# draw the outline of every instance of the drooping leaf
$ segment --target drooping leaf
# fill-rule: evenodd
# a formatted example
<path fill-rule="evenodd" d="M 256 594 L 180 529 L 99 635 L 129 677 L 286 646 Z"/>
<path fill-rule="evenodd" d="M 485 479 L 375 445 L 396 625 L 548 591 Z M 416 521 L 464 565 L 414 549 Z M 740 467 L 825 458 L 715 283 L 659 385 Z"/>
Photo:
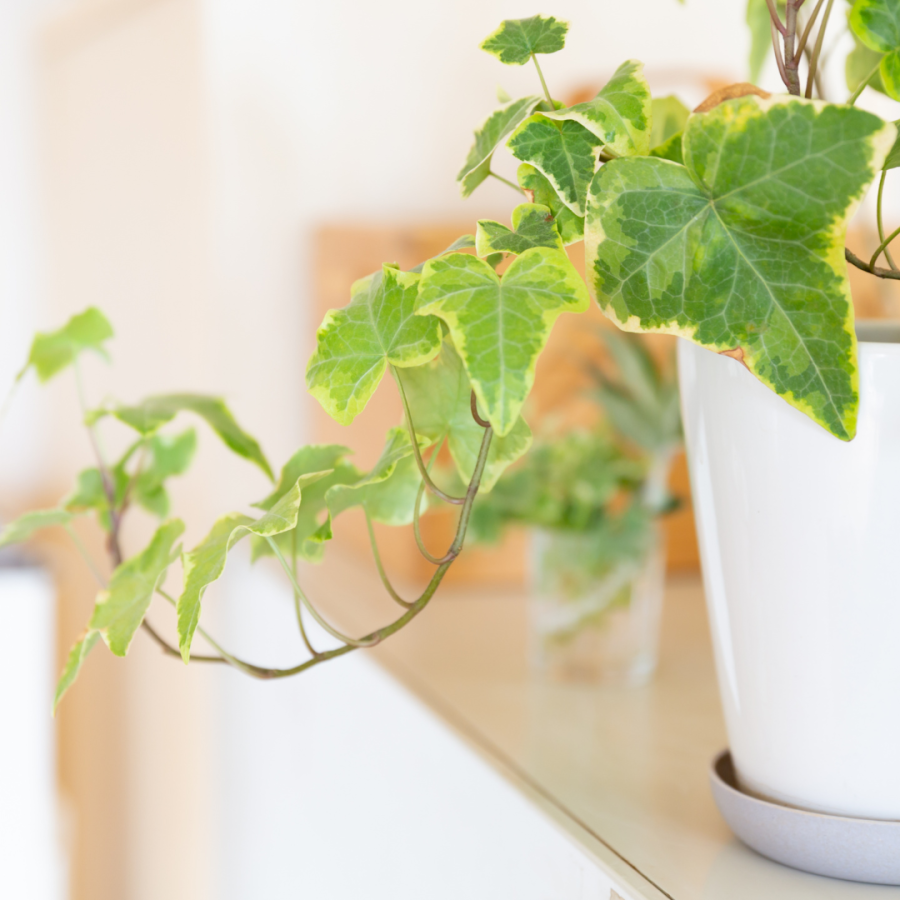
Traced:
<path fill-rule="evenodd" d="M 199 619 L 202 596 L 209 585 L 223 574 L 228 553 L 236 543 L 249 534 L 265 538 L 281 534 L 295 527 L 305 485 L 312 484 L 331 473 L 326 471 L 306 474 L 299 477 L 291 488 L 282 494 L 264 515 L 257 519 L 238 513 L 230 513 L 218 519 L 205 539 L 192 550 L 183 556 L 184 574 L 184 588 L 177 602 L 179 648 L 185 663 L 189 662 L 191 645 Z"/>
<path fill-rule="evenodd" d="M 460 250 L 468 248 L 474 248 L 476 243 L 475 235 L 467 234 L 456 239 L 453 243 L 440 253 L 430 258 L 436 258 Z M 427 260 L 426 260 L 409 270 L 411 272 L 421 274 Z"/>
<path fill-rule="evenodd" d="M 652 103 L 652 125 L 650 137 L 650 148 L 657 148 L 664 144 L 674 136 L 682 133 L 689 117 L 690 111 L 674 94 L 661 98 L 653 98 Z"/>
<path fill-rule="evenodd" d="M 562 241 L 566 245 L 583 240 L 584 219 L 571 211 L 560 198 L 546 177 L 533 166 L 523 162 L 518 168 L 517 175 L 519 183 L 532 203 L 549 208 Z"/>
<path fill-rule="evenodd" d="M 517 206 L 512 213 L 512 229 L 498 222 L 491 220 L 478 220 L 476 237 L 476 251 L 479 256 L 484 257 L 497 252 L 519 254 L 533 247 L 549 247 L 563 250 L 563 244 L 549 207 L 529 203 Z"/>
<path fill-rule="evenodd" d="M 584 207 L 588 187 L 598 164 L 598 155 L 604 142 L 576 120 L 555 121 L 540 113 L 528 117 L 511 135 L 507 142 L 507 146 L 516 158 L 535 167 L 546 177 L 559 197 L 576 216 L 584 216 Z"/>
<path fill-rule="evenodd" d="M 604 166 L 592 183 L 586 227 L 586 252 L 589 283 L 603 310 L 627 330 L 673 332 L 714 350 L 739 352 L 751 373 L 841 439 L 853 438 L 858 404 L 855 335 L 843 250 L 847 223 L 893 143 L 896 128 L 861 110 L 787 97 L 770 98 L 743 97 L 691 117 L 684 138 L 686 168 L 657 158 L 617 160 Z"/>
<path fill-rule="evenodd" d="M 189 467 L 196 449 L 196 432 L 191 428 L 177 435 L 155 434 L 147 442 L 146 459 L 140 472 L 134 480 L 133 489 L 134 499 L 145 509 L 160 518 L 165 518 L 169 513 L 169 500 L 165 485 L 166 479 L 184 474 Z"/>
<path fill-rule="evenodd" d="M 254 505 L 267 511 L 281 498 L 300 477 L 311 473 L 331 470 L 331 474 L 318 479 L 303 489 L 303 499 L 294 528 L 277 536 L 275 540 L 284 557 L 291 557 L 295 551 L 300 558 L 310 562 L 320 562 L 324 556 L 324 542 L 331 539 L 325 496 L 329 488 L 337 484 L 351 484 L 360 480 L 364 474 L 344 459 L 352 451 L 340 445 L 309 445 L 298 450 L 283 467 L 278 483 L 272 493 Z M 252 560 L 274 553 L 268 540 L 252 537 Z M 325 522 L 320 521 L 324 514 Z"/>
<path fill-rule="evenodd" d="M 396 526 L 409 524 L 413 520 L 414 503 L 421 479 L 413 453 L 407 428 L 399 426 L 389 430 L 382 453 L 372 470 L 354 484 L 340 484 L 330 487 L 326 494 L 326 501 L 332 518 L 353 507 L 365 504 L 373 520 Z M 422 512 L 427 508 L 427 497 L 422 500 Z M 427 438 L 419 444 L 422 449 L 428 446 Z"/>
<path fill-rule="evenodd" d="M 771 18 L 767 0 L 748 0 L 746 10 L 746 22 L 751 34 L 751 46 L 748 60 L 749 80 L 753 83 L 757 83 L 767 58 L 772 49 L 771 28 Z M 783 22 L 785 17 L 785 0 L 776 0 L 776 8 Z"/>
<path fill-rule="evenodd" d="M 635 60 L 628 60 L 619 67 L 610 80 L 593 99 L 573 106 L 544 114 L 549 119 L 560 121 L 573 121 L 580 124 L 594 135 L 606 151 L 615 156 L 647 155 L 651 147 L 650 139 L 652 112 L 650 91 L 643 73 L 643 64 Z"/>
<path fill-rule="evenodd" d="M 127 560 L 117 567 L 110 580 L 108 588 L 98 594 L 95 607 L 89 625 L 89 629 L 99 631 L 112 652 L 119 656 L 125 656 L 136 631 L 140 626 L 152 600 L 153 595 L 169 567 L 180 554 L 180 546 L 173 546 L 185 529 L 182 520 L 175 519 L 164 523 L 157 529 L 150 543 L 143 551 Z"/>
<path fill-rule="evenodd" d="M 63 696 L 75 681 L 80 671 L 81 666 L 100 637 L 100 632 L 93 630 L 86 630 L 78 639 L 71 649 L 56 687 L 52 710 L 54 716 Z"/>
<path fill-rule="evenodd" d="M 452 342 L 446 339 L 440 356 L 423 366 L 404 370 L 401 375 L 417 434 L 425 436 L 433 442 L 446 436 L 450 453 L 464 483 L 468 483 L 473 474 L 485 430 L 475 422 L 471 410 L 471 385 L 462 362 Z M 531 431 L 520 414 L 510 432 L 504 436 L 495 436 L 492 440 L 481 483 L 481 491 L 489 492 L 504 470 L 527 451 L 532 441 Z"/>
<path fill-rule="evenodd" d="M 382 271 L 353 284 L 351 303 L 342 309 L 329 311 L 317 333 L 317 348 L 308 365 L 306 375 L 308 390 L 337 422 L 347 426 L 366 405 L 380 382 L 389 364 L 400 367 L 419 365 L 431 359 L 440 349 L 440 326 L 435 318 L 421 318 L 414 314 L 420 276 L 385 265 Z"/>
<path fill-rule="evenodd" d="M 461 193 L 463 198 L 468 197 L 489 175 L 493 154 L 507 136 L 525 119 L 530 115 L 541 101 L 541 97 L 529 96 L 512 102 L 491 114 L 475 132 L 475 139 L 464 164 L 456 178 L 461 184 Z"/>
<path fill-rule="evenodd" d="M 853 32 L 870 50 L 885 54 L 880 63 L 879 70 L 884 91 L 894 100 L 900 100 L 900 5 L 894 0 L 856 0 L 850 12 L 849 23 Z"/>
<path fill-rule="evenodd" d="M 148 437 L 181 412 L 190 412 L 202 417 L 229 449 L 239 456 L 257 465 L 269 478 L 273 478 L 270 466 L 257 441 L 240 427 L 222 398 L 195 394 L 168 394 L 149 397 L 135 406 L 119 406 L 106 410 L 97 411 L 99 415 L 111 414 L 143 435 Z"/>
<path fill-rule="evenodd" d="M 5 526 L 0 532 L 0 548 L 10 545 L 26 541 L 38 531 L 50 527 L 67 525 L 73 518 L 73 514 L 65 509 L 54 508 L 27 512 Z"/>
<path fill-rule="evenodd" d="M 563 251 L 541 247 L 527 250 L 514 260 L 501 279 L 487 263 L 467 255 L 455 254 L 429 262 L 424 271 L 417 306 L 417 315 L 438 315 L 447 324 L 455 346 L 460 354 L 482 410 L 500 438 L 509 434 L 517 422 L 521 408 L 533 384 L 535 365 L 557 316 L 564 312 L 582 312 L 588 307 L 588 296 L 583 282 Z"/>
<path fill-rule="evenodd" d="M 568 30 L 568 23 L 554 18 L 537 15 L 529 18 L 503 21 L 496 31 L 486 38 L 481 44 L 481 48 L 495 56 L 502 62 L 509 65 L 522 65 L 527 62 L 533 54 L 550 54 L 561 50 L 565 44 L 565 36 Z"/>
<path fill-rule="evenodd" d="M 108 359 L 104 346 L 106 341 L 113 337 L 113 329 L 103 313 L 95 307 L 90 307 L 85 311 L 70 318 L 66 324 L 56 331 L 38 334 L 34 337 L 27 362 L 16 378 L 20 379 L 33 366 L 39 379 L 43 384 L 73 363 L 82 351 L 91 350 Z"/>

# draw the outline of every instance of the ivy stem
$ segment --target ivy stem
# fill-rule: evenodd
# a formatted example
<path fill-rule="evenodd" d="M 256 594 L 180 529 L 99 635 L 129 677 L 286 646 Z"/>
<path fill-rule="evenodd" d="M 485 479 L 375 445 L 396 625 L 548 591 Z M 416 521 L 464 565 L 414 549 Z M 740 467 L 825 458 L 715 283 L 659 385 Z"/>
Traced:
<path fill-rule="evenodd" d="M 381 581 L 385 589 L 392 599 L 401 606 L 408 609 L 412 607 L 413 604 L 401 598 L 392 585 L 385 571 L 376 538 L 370 514 L 366 503 L 363 503 L 363 508 L 372 551 L 378 573 Z"/>
<path fill-rule="evenodd" d="M 786 86 L 788 83 L 788 76 L 785 68 L 778 34 L 774 20 L 771 23 L 771 35 L 774 54 L 779 73 Z"/>
<path fill-rule="evenodd" d="M 451 496 L 437 487 L 431 478 L 421 454 L 408 400 L 399 371 L 395 366 L 391 365 L 392 372 L 397 383 L 403 406 L 410 441 L 415 459 L 424 484 L 434 494 L 442 500 L 450 504 L 460 505 L 464 503 L 465 498 L 459 498 Z"/>
<path fill-rule="evenodd" d="M 882 203 L 883 193 L 887 172 L 887 170 L 883 170 L 880 180 L 877 197 L 877 208 L 876 215 L 879 240 L 884 241 L 885 239 L 882 214 Z M 884 251 L 885 257 L 891 269 L 895 271 L 898 271 L 890 252 L 889 247 L 885 244 Z"/>
<path fill-rule="evenodd" d="M 64 528 L 72 540 L 79 554 L 86 564 L 101 589 L 106 589 L 106 582 L 100 572 L 98 567 L 75 531 L 70 524 L 65 524 Z"/>
<path fill-rule="evenodd" d="M 872 270 L 875 268 L 875 264 L 878 258 L 883 251 L 887 254 L 887 247 L 900 233 L 900 227 L 897 227 L 887 238 L 883 239 L 881 243 L 869 261 L 869 269 Z M 896 272 L 896 267 L 892 266 L 892 267 Z"/>
<path fill-rule="evenodd" d="M 527 196 L 525 191 L 518 185 L 510 181 L 496 173 L 490 170 L 488 174 L 499 181 L 515 190 L 523 196 Z"/>
<path fill-rule="evenodd" d="M 420 512 L 421 502 L 424 492 L 424 481 L 419 486 L 415 502 L 413 520 L 413 525 L 414 535 L 418 549 L 424 558 L 429 562 L 435 565 L 439 566 L 446 563 L 452 562 L 456 554 L 451 554 L 451 550 L 441 558 L 434 557 L 426 548 L 420 532 Z"/>
<path fill-rule="evenodd" d="M 267 535 L 266 539 L 288 577 L 295 591 L 302 601 L 303 605 L 318 624 L 333 637 L 346 644 L 357 647 L 367 647 L 374 646 L 379 641 L 369 638 L 355 639 L 345 635 L 328 623 L 314 607 L 300 587 L 298 582 L 273 538 Z"/>
<path fill-rule="evenodd" d="M 482 418 L 478 412 L 477 403 L 477 398 L 474 389 L 471 393 L 470 405 L 472 416 L 476 423 L 483 428 L 486 428 L 490 427 L 490 422 Z"/>
<path fill-rule="evenodd" d="M 797 11 L 800 4 L 795 0 L 786 0 L 786 14 L 785 29 L 783 33 L 784 47 L 784 66 L 787 78 L 786 85 L 790 93 L 797 96 L 801 94 L 799 71 L 799 61 L 795 56 L 795 43 L 797 19 Z"/>
<path fill-rule="evenodd" d="M 880 59 L 873 68 L 859 84 L 855 90 L 847 100 L 847 105 L 853 106 L 871 79 L 876 73 L 880 66 L 881 61 Z"/>
<path fill-rule="evenodd" d="M 535 66 L 538 73 L 545 97 L 550 106 L 550 111 L 555 110 L 555 104 L 550 94 L 540 66 L 535 53 L 531 53 L 531 58 Z"/>
<path fill-rule="evenodd" d="M 786 33 L 786 29 L 784 25 L 781 21 L 775 4 L 775 0 L 767 0 L 767 2 L 773 27 L 777 29 L 782 36 Z"/>
<path fill-rule="evenodd" d="M 812 98 L 812 90 L 817 75 L 818 63 L 823 43 L 824 37 L 830 17 L 834 0 L 828 0 L 818 32 L 813 51 L 809 61 L 809 67 L 805 95 L 807 99 Z M 817 5 L 813 18 L 818 11 L 819 6 Z M 822 0 L 819 0 L 819 5 L 821 5 Z"/>
<path fill-rule="evenodd" d="M 845 259 L 854 266 L 872 275 L 885 279 L 900 280 L 900 271 L 882 268 L 867 263 L 854 254 L 849 248 L 845 248 Z"/>
<path fill-rule="evenodd" d="M 812 28 L 823 4 L 824 0 L 818 0 L 818 1 L 805 27 L 801 36 L 796 50 L 795 57 L 799 60 L 805 49 Z"/>
<path fill-rule="evenodd" d="M 295 589 L 293 596 L 296 618 L 301 637 L 307 649 L 313 657 L 319 653 L 315 650 L 310 641 L 306 631 L 302 613 L 302 607 L 299 595 Z M 296 528 L 291 531 L 292 570 L 295 581 L 298 581 L 297 558 L 297 538 Z"/>

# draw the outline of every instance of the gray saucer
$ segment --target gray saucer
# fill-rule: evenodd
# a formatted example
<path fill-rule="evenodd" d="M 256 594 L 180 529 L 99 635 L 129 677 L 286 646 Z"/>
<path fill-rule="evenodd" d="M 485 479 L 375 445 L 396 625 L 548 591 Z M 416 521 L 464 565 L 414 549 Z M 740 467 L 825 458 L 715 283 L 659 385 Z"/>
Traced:
<path fill-rule="evenodd" d="M 764 856 L 794 868 L 820 875 L 854 881 L 900 886 L 900 821 L 860 819 L 813 812 L 782 805 L 743 793 L 738 787 L 730 754 L 727 750 L 716 757 L 710 769 L 710 781 L 716 804 L 732 831 L 746 844 Z"/>

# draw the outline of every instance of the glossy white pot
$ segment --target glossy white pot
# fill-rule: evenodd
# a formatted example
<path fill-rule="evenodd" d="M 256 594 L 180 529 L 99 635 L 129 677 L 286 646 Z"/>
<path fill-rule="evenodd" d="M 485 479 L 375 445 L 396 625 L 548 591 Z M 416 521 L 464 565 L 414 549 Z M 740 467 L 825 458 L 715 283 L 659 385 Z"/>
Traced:
<path fill-rule="evenodd" d="M 741 787 L 766 798 L 807 809 L 865 818 L 900 819 L 900 415 L 900 326 L 859 323 L 860 405 L 857 436 L 852 442 L 839 441 L 761 384 L 739 362 L 679 340 L 679 367 L 684 423 L 706 594 L 730 747 Z"/>

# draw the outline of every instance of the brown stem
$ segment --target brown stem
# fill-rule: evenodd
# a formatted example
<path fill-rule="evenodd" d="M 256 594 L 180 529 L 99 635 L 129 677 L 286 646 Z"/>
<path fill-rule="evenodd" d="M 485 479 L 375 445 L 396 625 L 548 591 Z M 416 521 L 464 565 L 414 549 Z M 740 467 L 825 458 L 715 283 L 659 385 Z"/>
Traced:
<path fill-rule="evenodd" d="M 145 618 L 142 622 L 142 626 L 163 650 L 166 654 L 181 658 L 181 654 L 179 650 L 167 642 L 152 626 Z M 190 659 L 193 662 L 228 663 L 224 657 L 218 656 L 196 655 L 191 654 Z"/>
<path fill-rule="evenodd" d="M 900 280 L 900 271 L 894 271 L 871 265 L 867 263 L 854 254 L 849 248 L 845 248 L 845 257 L 847 261 L 856 267 L 868 273 L 880 278 L 896 280 Z"/>
<path fill-rule="evenodd" d="M 809 61 L 809 70 L 805 94 L 806 98 L 811 98 L 813 85 L 817 83 L 816 78 L 818 74 L 818 63 L 822 48 L 825 33 L 833 6 L 834 0 L 828 0 L 828 2 L 818 32 L 814 48 Z"/>
<path fill-rule="evenodd" d="M 795 44 L 797 21 L 797 10 L 801 4 L 794 0 L 787 0 L 785 30 L 783 34 L 784 46 L 784 63 L 786 78 L 785 82 L 789 92 L 793 95 L 799 96 L 801 92 L 799 72 L 799 60 L 796 56 L 795 49 Z"/>
<path fill-rule="evenodd" d="M 487 428 L 490 427 L 490 422 L 484 419 L 479 415 L 477 407 L 477 399 L 474 390 L 471 393 L 471 398 L 470 403 L 472 416 L 476 423 L 483 428 Z"/>

